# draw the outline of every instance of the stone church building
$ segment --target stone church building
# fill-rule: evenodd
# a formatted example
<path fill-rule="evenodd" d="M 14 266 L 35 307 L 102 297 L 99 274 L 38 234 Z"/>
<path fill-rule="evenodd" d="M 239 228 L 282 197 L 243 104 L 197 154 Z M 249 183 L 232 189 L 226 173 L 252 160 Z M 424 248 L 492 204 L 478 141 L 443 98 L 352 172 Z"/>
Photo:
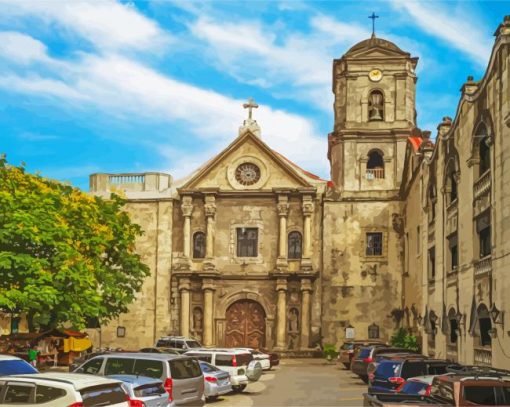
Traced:
<path fill-rule="evenodd" d="M 155 173 L 119 174 L 93 174 L 90 178 L 90 192 L 107 198 L 112 191 L 127 197 L 129 214 L 145 231 L 136 248 L 152 272 L 128 313 L 97 331 L 90 330 L 97 344 L 136 348 L 153 345 L 160 336 L 171 334 L 197 337 L 206 346 L 246 346 L 303 352 L 328 343 L 339 345 L 347 337 L 388 339 L 399 325 L 413 330 L 422 340 L 425 351 L 440 357 L 451 356 L 466 362 L 490 363 L 497 341 L 510 348 L 509 332 L 504 330 L 504 316 L 510 305 L 502 293 L 510 284 L 510 278 L 504 272 L 510 247 L 509 224 L 510 176 L 505 169 L 505 157 L 510 157 L 510 56 L 510 20 L 507 16 L 496 32 L 496 41 L 486 74 L 478 83 L 470 77 L 464 86 L 455 119 L 443 118 L 434 144 L 429 131 L 421 131 L 416 124 L 415 91 L 417 58 L 375 35 L 353 46 L 340 58 L 333 61 L 334 124 L 327 141 L 331 180 L 324 180 L 297 166 L 265 143 L 263 125 L 252 118 L 253 101 L 247 102 L 248 116 L 228 147 L 186 178 L 175 182 L 170 174 Z M 494 303 L 501 313 L 493 320 L 490 311 Z"/>

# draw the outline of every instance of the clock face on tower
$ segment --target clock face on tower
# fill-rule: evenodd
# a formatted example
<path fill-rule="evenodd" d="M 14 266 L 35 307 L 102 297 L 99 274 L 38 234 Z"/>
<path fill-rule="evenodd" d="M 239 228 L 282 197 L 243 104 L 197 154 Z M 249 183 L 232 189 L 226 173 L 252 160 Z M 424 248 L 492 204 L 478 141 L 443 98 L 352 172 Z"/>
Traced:
<path fill-rule="evenodd" d="M 374 69 L 370 71 L 368 75 L 370 80 L 374 82 L 377 82 L 381 80 L 383 75 L 381 70 L 377 69 Z"/>

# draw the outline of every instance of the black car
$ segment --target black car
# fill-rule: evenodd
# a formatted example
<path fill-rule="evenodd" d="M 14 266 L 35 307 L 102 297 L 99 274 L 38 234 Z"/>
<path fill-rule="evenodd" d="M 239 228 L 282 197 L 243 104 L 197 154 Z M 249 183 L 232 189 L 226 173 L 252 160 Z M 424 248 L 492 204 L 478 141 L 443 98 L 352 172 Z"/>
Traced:
<path fill-rule="evenodd" d="M 382 360 L 378 365 L 374 373 L 370 377 L 368 393 L 373 393 L 394 392 L 407 379 L 413 377 L 429 375 L 439 375 L 447 373 L 447 368 L 452 365 L 452 362 L 444 360 L 416 358 L 408 358 L 404 359 L 392 359 Z"/>

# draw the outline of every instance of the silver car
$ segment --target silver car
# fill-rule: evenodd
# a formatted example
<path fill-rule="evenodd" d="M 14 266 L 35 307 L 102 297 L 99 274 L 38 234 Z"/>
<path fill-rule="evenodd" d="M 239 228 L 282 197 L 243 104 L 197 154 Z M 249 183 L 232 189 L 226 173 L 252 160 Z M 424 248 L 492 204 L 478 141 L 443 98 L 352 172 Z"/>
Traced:
<path fill-rule="evenodd" d="M 138 401 L 140 406 L 149 407 L 175 407 L 175 403 L 169 400 L 169 395 L 164 388 L 161 380 L 143 376 L 125 375 L 109 375 L 108 378 L 114 379 L 123 382 L 123 386 L 128 394 L 130 401 L 130 405 L 136 405 L 135 400 Z"/>
<path fill-rule="evenodd" d="M 201 405 L 205 404 L 204 387 L 204 379 L 198 361 L 194 358 L 178 355 L 147 353 L 115 353 L 97 356 L 89 360 L 76 369 L 75 373 L 84 373 L 103 376 L 118 375 L 133 375 L 145 376 L 161 380 L 166 391 L 177 406 L 184 405 Z"/>
<path fill-rule="evenodd" d="M 204 392 L 206 399 L 214 399 L 221 395 L 228 393 L 232 391 L 232 385 L 231 385 L 229 372 L 220 369 L 206 362 L 200 361 L 200 365 L 204 378 L 205 389 Z"/>

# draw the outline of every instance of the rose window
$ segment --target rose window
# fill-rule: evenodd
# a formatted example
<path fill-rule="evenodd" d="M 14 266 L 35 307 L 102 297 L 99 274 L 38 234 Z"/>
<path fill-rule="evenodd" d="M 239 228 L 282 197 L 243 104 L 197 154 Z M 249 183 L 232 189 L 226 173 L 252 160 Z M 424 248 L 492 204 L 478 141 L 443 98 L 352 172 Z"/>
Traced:
<path fill-rule="evenodd" d="M 236 181 L 242 185 L 247 186 L 253 185 L 259 181 L 260 177 L 260 169 L 255 165 L 251 163 L 243 163 L 236 168 L 235 175 Z"/>

